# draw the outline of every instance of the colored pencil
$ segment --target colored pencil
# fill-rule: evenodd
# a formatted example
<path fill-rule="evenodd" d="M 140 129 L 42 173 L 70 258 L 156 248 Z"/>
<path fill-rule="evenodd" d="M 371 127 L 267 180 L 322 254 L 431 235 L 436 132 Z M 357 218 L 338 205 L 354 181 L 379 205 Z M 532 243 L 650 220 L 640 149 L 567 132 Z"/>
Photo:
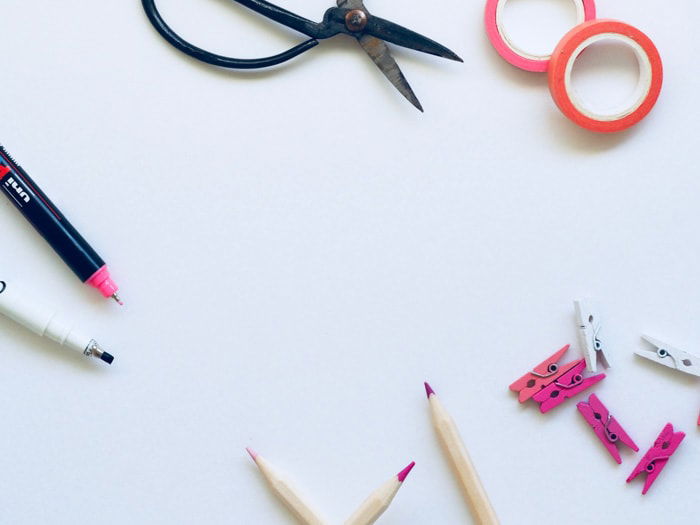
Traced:
<path fill-rule="evenodd" d="M 369 525 L 374 524 L 379 517 L 388 509 L 409 473 L 415 465 L 414 461 L 371 494 L 360 506 L 345 523 L 345 525 Z"/>
<path fill-rule="evenodd" d="M 447 457 L 462 488 L 465 497 L 477 525 L 497 525 L 499 521 L 492 507 L 487 494 L 482 485 L 477 472 L 464 445 L 455 422 L 444 407 L 429 384 L 425 382 L 425 389 L 429 401 L 433 423 L 440 442 Z"/>
<path fill-rule="evenodd" d="M 298 493 L 286 479 L 276 472 L 268 462 L 253 450 L 247 447 L 247 451 L 259 469 L 271 490 L 285 505 L 294 517 L 303 525 L 326 525 L 326 522 L 320 518 L 303 500 Z"/>

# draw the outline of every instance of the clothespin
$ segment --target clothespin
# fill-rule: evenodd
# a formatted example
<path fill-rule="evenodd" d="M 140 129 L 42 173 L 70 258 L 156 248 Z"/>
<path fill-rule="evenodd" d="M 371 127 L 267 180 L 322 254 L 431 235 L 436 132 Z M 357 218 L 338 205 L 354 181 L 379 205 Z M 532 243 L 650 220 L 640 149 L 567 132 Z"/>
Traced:
<path fill-rule="evenodd" d="M 525 402 L 542 389 L 549 385 L 576 365 L 578 361 L 574 361 L 564 365 L 560 365 L 559 362 L 563 356 L 568 350 L 571 345 L 566 345 L 554 354 L 510 385 L 510 390 L 519 393 L 518 399 L 520 403 Z"/>
<path fill-rule="evenodd" d="M 649 350 L 641 350 L 635 351 L 636 355 L 676 370 L 695 376 L 700 377 L 700 358 L 694 355 L 679 349 L 673 347 L 656 339 L 642 334 L 643 339 L 655 347 L 655 351 Z M 700 417 L 698 420 L 698 426 L 700 426 Z"/>
<path fill-rule="evenodd" d="M 546 413 L 564 402 L 589 388 L 606 377 L 604 373 L 592 377 L 584 378 L 582 374 L 586 365 L 583 359 L 577 362 L 568 372 L 533 396 L 534 400 L 540 403 L 540 409 L 542 413 Z"/>
<path fill-rule="evenodd" d="M 595 394 L 591 394 L 587 402 L 579 402 L 576 406 L 586 420 L 591 426 L 598 437 L 619 465 L 622 463 L 620 453 L 616 445 L 617 441 L 636 451 L 640 449 L 629 436 L 617 420 L 613 417 L 605 406 Z"/>
<path fill-rule="evenodd" d="M 668 423 L 664 428 L 654 443 L 652 447 L 644 456 L 627 479 L 628 483 L 645 471 L 647 475 L 642 494 L 646 494 L 667 463 L 670 458 L 675 452 L 685 437 L 685 433 L 681 432 L 675 432 L 672 424 Z"/>
<path fill-rule="evenodd" d="M 700 377 L 700 358 L 691 354 L 673 347 L 649 336 L 643 335 L 642 338 L 656 348 L 655 351 L 647 350 L 641 350 L 635 351 L 635 354 L 662 365 L 696 376 Z"/>
<path fill-rule="evenodd" d="M 574 302 L 579 330 L 579 340 L 586 363 L 588 371 L 593 373 L 597 372 L 597 363 L 600 362 L 604 368 L 611 368 L 601 341 L 599 335 L 602 325 L 597 312 L 593 307 L 590 301 L 586 300 L 578 300 Z"/>

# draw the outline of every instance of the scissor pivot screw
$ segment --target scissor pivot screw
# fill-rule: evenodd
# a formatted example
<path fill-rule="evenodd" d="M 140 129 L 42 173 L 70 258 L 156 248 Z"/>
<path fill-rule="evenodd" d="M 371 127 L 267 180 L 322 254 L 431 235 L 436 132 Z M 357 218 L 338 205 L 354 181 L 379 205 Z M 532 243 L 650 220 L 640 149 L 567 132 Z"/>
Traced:
<path fill-rule="evenodd" d="M 366 26 L 368 21 L 368 17 L 367 13 L 360 9 L 354 9 L 346 13 L 345 18 L 345 24 L 348 30 L 354 32 L 358 32 L 363 30 Z"/>

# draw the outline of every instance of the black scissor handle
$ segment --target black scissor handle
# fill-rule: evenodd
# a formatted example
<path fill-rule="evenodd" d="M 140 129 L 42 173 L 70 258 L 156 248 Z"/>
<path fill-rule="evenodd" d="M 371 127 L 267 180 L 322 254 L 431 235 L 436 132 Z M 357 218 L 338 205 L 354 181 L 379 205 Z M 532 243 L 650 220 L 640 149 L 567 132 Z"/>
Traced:
<path fill-rule="evenodd" d="M 155 0 L 142 0 L 143 7 L 151 23 L 164 39 L 180 51 L 200 61 L 216 66 L 232 69 L 258 69 L 273 66 L 287 61 L 301 54 L 318 45 L 318 40 L 312 38 L 282 53 L 273 56 L 255 59 L 241 59 L 223 56 L 206 51 L 186 41 L 171 29 L 163 19 L 155 5 Z"/>

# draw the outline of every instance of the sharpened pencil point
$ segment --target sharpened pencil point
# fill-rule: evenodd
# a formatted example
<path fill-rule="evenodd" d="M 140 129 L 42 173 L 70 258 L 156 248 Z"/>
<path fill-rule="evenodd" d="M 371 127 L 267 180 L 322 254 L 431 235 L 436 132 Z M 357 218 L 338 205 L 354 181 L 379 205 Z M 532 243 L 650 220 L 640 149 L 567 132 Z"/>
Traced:
<path fill-rule="evenodd" d="M 249 447 L 247 447 L 246 450 L 250 456 L 253 460 L 253 461 L 257 461 L 258 453 L 253 450 Z"/>
<path fill-rule="evenodd" d="M 415 462 L 411 462 L 408 466 L 398 473 L 397 477 L 399 482 L 404 482 L 404 481 L 415 465 Z"/>
<path fill-rule="evenodd" d="M 435 394 L 435 393 L 431 386 L 426 382 L 424 384 L 426 392 L 427 397 L 430 398 L 430 396 Z"/>

